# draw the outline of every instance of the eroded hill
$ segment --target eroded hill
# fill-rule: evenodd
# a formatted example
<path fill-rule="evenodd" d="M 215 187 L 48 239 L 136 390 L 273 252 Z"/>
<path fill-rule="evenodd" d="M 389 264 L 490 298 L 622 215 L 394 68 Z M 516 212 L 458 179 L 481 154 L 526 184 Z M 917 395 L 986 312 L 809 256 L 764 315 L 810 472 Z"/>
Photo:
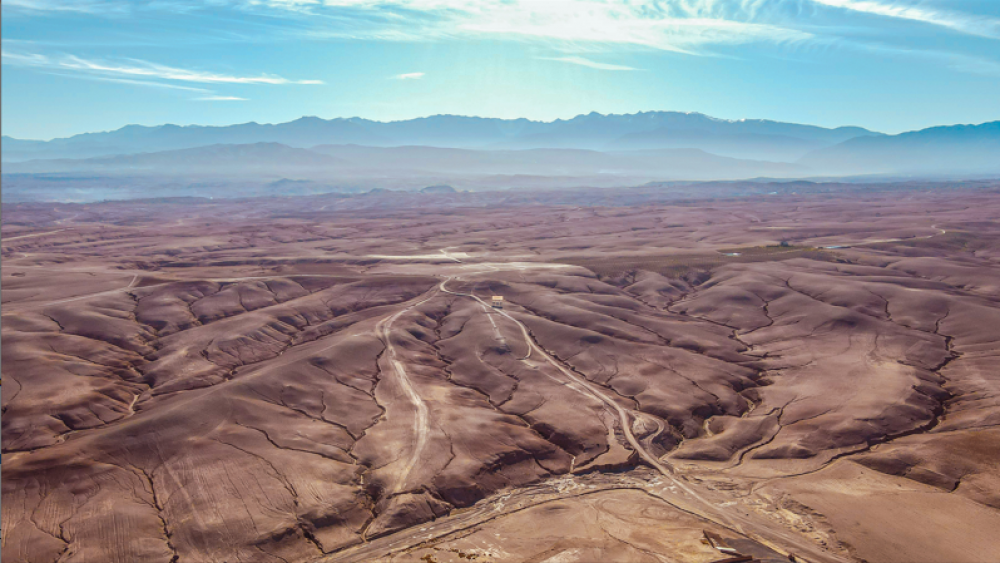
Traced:
<path fill-rule="evenodd" d="M 1000 546 L 992 531 L 999 527 L 1000 384 L 995 367 L 1000 345 L 1000 191 L 982 188 L 738 198 L 610 206 L 556 204 L 566 194 L 536 195 L 529 203 L 505 194 L 423 194 L 418 200 L 381 196 L 6 206 L 3 219 L 3 559 L 11 561 L 713 561 L 744 553 L 760 560 L 849 561 L 992 561 Z"/>

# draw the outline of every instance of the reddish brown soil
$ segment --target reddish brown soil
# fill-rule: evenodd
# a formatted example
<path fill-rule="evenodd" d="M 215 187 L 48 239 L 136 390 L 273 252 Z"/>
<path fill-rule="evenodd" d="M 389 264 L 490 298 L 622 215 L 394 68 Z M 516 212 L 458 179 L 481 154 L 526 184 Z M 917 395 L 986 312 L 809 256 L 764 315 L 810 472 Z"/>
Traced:
<path fill-rule="evenodd" d="M 403 561 L 716 561 L 741 552 L 762 561 L 864 561 L 989 562 L 1000 552 L 1000 492 L 1000 190 L 878 190 L 836 194 L 808 193 L 708 200 L 615 202 L 606 192 L 580 192 L 577 206 L 566 193 L 324 197 L 227 201 L 145 201 L 75 205 L 8 204 L 3 210 L 3 560 L 12 562 Z M 504 296 L 503 310 L 487 305 L 492 295 Z M 731 547 L 702 542 L 706 531 Z"/>

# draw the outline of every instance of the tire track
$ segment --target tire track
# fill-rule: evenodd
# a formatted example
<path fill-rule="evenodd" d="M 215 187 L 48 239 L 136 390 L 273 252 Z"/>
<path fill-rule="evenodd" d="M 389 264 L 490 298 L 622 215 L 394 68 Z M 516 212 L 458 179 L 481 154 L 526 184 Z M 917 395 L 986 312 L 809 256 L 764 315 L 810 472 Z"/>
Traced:
<path fill-rule="evenodd" d="M 615 412 L 618 416 L 623 434 L 632 447 L 648 464 L 683 490 L 704 504 L 711 504 L 685 484 L 674 477 L 674 468 L 668 464 L 661 463 L 656 457 L 649 453 L 635 437 L 632 431 L 632 418 L 629 413 L 608 394 L 574 372 L 555 359 L 535 341 L 528 329 L 523 323 L 505 311 L 496 309 L 496 312 L 514 322 L 519 328 L 529 349 L 558 370 L 575 384 L 571 386 L 574 390 L 590 396 L 600 401 Z M 477 301 L 488 311 L 490 307 L 485 301 L 475 295 L 451 291 L 445 285 L 450 278 L 439 286 L 442 291 L 459 296 L 469 297 Z M 728 522 L 731 526 L 736 524 Z"/>
<path fill-rule="evenodd" d="M 375 334 L 384 343 L 387 353 L 383 356 L 395 377 L 395 381 L 400 386 L 416 409 L 416 413 L 413 423 L 413 431 L 415 438 L 415 445 L 405 467 L 398 477 L 393 494 L 402 492 L 409 476 L 418 461 L 426 446 L 430 427 L 429 412 L 426 404 L 414 388 L 407 374 L 404 364 L 397 358 L 397 354 L 391 340 L 391 332 L 392 324 L 404 314 L 425 303 L 436 296 L 447 281 L 452 278 L 448 278 L 444 281 L 427 297 L 379 321 L 375 327 Z M 383 374 L 391 371 L 383 369 Z"/>
<path fill-rule="evenodd" d="M 494 310 L 517 324 L 531 352 L 535 352 L 547 363 L 553 366 L 571 382 L 567 386 L 582 394 L 595 398 L 607 405 L 618 416 L 623 434 L 635 452 L 651 467 L 669 481 L 669 488 L 679 490 L 695 503 L 670 501 L 674 506 L 741 534 L 755 539 L 779 552 L 788 553 L 787 547 L 792 546 L 798 551 L 813 555 L 823 561 L 842 561 L 843 559 L 829 552 L 819 549 L 811 542 L 751 516 L 723 508 L 730 503 L 713 502 L 697 491 L 687 482 L 677 476 L 673 467 L 668 463 L 661 462 L 644 447 L 635 437 L 632 430 L 632 415 L 601 389 L 563 365 L 538 344 L 525 325 L 504 310 Z M 492 308 L 476 295 L 449 290 L 446 286 L 451 277 L 441 283 L 438 288 L 443 292 L 476 300 L 488 311 Z"/>

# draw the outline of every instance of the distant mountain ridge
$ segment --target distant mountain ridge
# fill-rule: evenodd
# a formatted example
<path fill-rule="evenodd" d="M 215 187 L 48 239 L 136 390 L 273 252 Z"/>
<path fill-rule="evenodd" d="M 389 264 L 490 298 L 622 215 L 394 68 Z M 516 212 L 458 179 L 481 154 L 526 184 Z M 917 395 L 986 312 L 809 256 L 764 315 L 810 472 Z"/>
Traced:
<path fill-rule="evenodd" d="M 615 152 L 601 152 L 584 149 L 476 150 L 416 146 L 394 147 L 372 147 L 356 145 L 320 145 L 309 149 L 297 148 L 277 143 L 256 143 L 241 145 L 213 145 L 195 148 L 82 159 L 40 159 L 4 164 L 5 173 L 33 174 L 83 173 L 117 175 L 264 177 L 290 176 L 302 179 L 387 178 L 461 178 L 491 176 L 525 175 L 553 177 L 616 176 L 638 182 L 664 178 L 687 179 L 695 178 L 734 179 L 766 175 L 785 177 L 801 172 L 796 165 L 729 158 L 715 155 L 696 149 L 662 149 Z"/>
<path fill-rule="evenodd" d="M 599 150 L 669 148 L 694 148 L 722 156 L 792 161 L 811 150 L 836 144 L 852 138 L 881 134 L 858 127 L 827 128 L 766 120 L 722 120 L 698 113 L 658 112 L 604 115 L 595 112 L 566 120 L 542 121 L 439 115 L 402 121 L 382 122 L 359 118 L 322 119 L 308 116 L 282 124 L 249 123 L 226 126 L 129 125 L 113 131 L 83 134 L 49 141 L 25 141 L 4 136 L 2 145 L 3 161 L 63 158 L 82 158 L 174 150 L 221 144 L 279 143 L 296 148 L 307 148 L 317 145 L 341 145 L 352 144 L 379 147 L 416 145 L 447 148 L 501 149 L 566 148 Z M 747 144 L 762 138 L 781 139 L 765 151 Z"/>
<path fill-rule="evenodd" d="M 112 175 L 215 176 L 279 178 L 367 182 L 426 182 L 459 186 L 482 185 L 481 178 L 510 177 L 501 185 L 514 185 L 528 176 L 561 185 L 628 185 L 632 181 L 745 179 L 763 176 L 781 178 L 868 176 L 970 178 L 1000 175 L 1000 121 L 974 125 L 941 126 L 891 136 L 849 126 L 835 129 L 762 120 L 720 120 L 700 114 L 653 112 L 627 115 L 590 114 L 549 122 L 454 116 L 439 116 L 385 123 L 357 118 L 325 120 L 309 117 L 278 125 L 247 124 L 219 127 L 166 125 L 157 127 L 129 126 L 111 132 L 86 134 L 45 142 L 3 138 L 4 173 L 83 173 Z"/>
<path fill-rule="evenodd" d="M 836 172 L 840 174 L 906 174 L 911 175 L 930 174 L 934 175 L 961 174 L 971 175 L 1000 173 L 1000 120 L 976 125 L 941 126 L 889 136 L 854 138 L 833 146 L 813 151 L 798 161 L 803 166 L 823 172 Z"/>

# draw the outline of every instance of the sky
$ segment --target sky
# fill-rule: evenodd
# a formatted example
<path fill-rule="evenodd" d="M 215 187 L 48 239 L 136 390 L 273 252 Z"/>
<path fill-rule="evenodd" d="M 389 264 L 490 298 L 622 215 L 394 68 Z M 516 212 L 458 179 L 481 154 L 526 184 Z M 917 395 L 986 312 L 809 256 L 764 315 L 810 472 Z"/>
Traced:
<path fill-rule="evenodd" d="M 1000 119 L 1000 0 L 3 0 L 2 5 L 2 134 L 21 139 L 47 139 L 118 128 L 125 125 L 279 123 L 305 116 L 398 120 L 437 114 L 552 120 L 587 113 L 630 113 L 656 110 L 698 112 L 724 119 L 758 118 L 828 126 L 857 125 L 892 134 L 941 124 L 978 123 Z"/>

